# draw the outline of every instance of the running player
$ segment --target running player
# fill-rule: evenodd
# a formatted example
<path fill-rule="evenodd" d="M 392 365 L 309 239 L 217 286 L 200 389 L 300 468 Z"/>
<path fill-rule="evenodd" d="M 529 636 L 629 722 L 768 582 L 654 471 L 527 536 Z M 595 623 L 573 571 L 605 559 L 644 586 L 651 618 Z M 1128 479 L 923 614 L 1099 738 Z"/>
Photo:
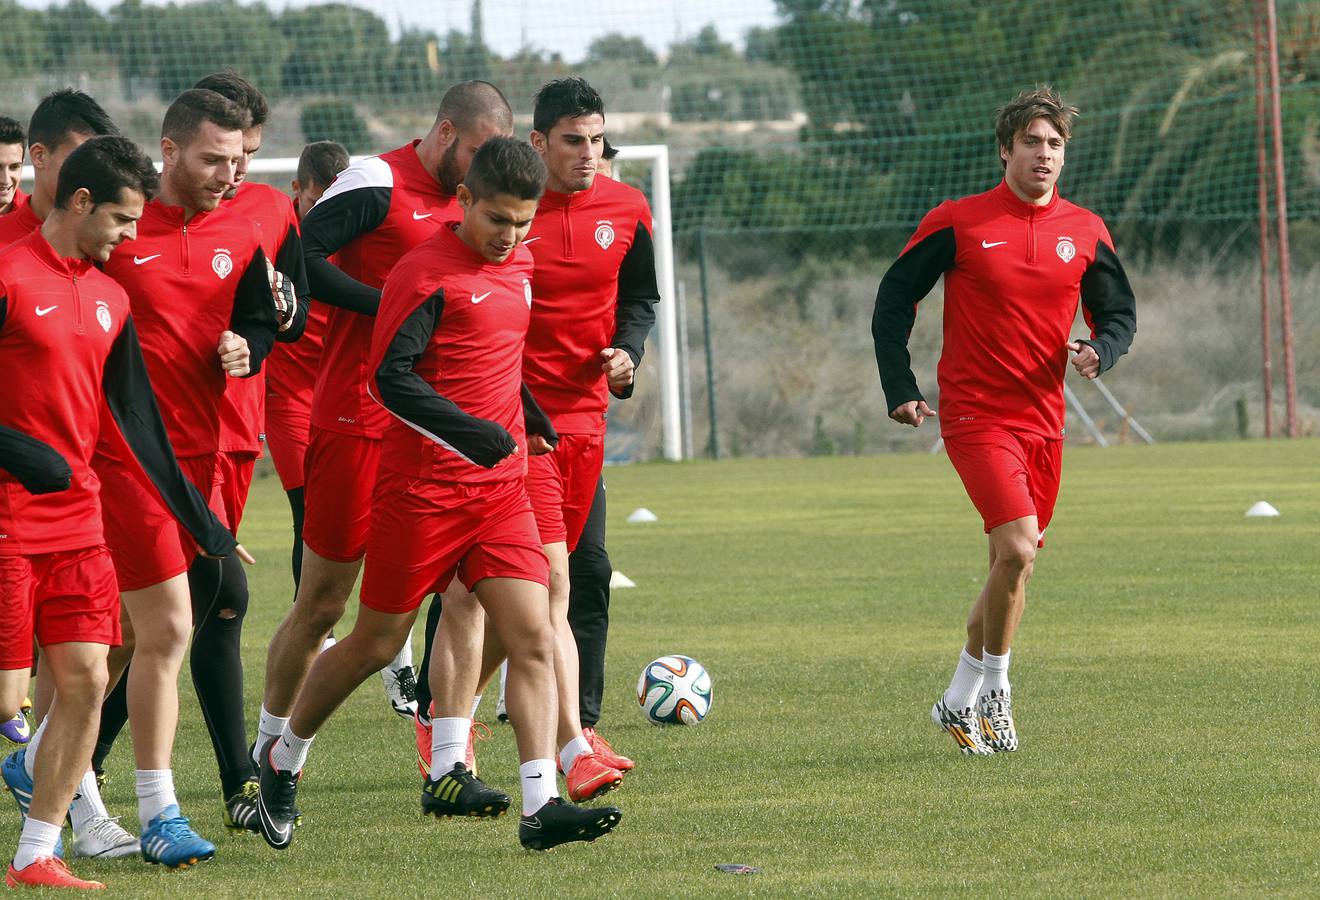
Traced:
<path fill-rule="evenodd" d="M 572 799 L 585 799 L 616 786 L 634 763 L 614 750 L 580 715 L 578 643 L 569 624 L 569 553 L 577 546 L 596 496 L 603 464 L 605 422 L 609 395 L 628 398 L 658 302 L 649 207 L 639 191 L 614 180 L 596 177 L 604 136 L 603 99 L 579 77 L 544 84 L 535 101 L 532 144 L 547 162 L 548 183 L 528 240 L 535 241 L 534 303 L 524 358 L 524 376 L 562 438 L 555 454 L 529 459 L 528 486 L 550 567 L 551 612 L 556 631 L 556 675 L 559 688 L 559 761 Z M 490 676 L 499 660 L 486 656 L 481 662 L 454 652 L 457 670 L 436 680 L 446 692 L 435 700 L 436 718 L 460 716 L 474 687 Z M 593 684 L 603 684 L 606 609 L 580 610 L 575 617 L 590 624 L 581 645 L 589 649 Z M 452 603 L 456 616 L 442 616 L 437 640 L 471 646 L 470 639 L 444 637 L 448 632 L 469 633 L 481 627 L 481 617 Z M 600 602 L 601 592 L 579 598 Z"/>
<path fill-rule="evenodd" d="M 104 543 L 98 481 L 89 464 L 98 427 L 118 428 L 168 510 L 208 554 L 220 556 L 235 550 L 235 541 L 207 508 L 205 497 L 183 478 L 152 394 L 125 292 L 93 265 L 106 262 L 117 245 L 132 237 L 146 201 L 156 190 L 154 166 L 129 139 L 104 136 L 84 144 L 65 160 L 53 205 L 41 229 L 0 253 L 0 377 L 9 388 L 0 398 L 0 422 L 44 442 L 60 464 L 38 488 L 67 486 L 60 492 L 31 496 L 12 478 L 0 475 L 0 489 L 6 497 L 0 522 L 0 694 L 0 710 L 15 706 L 26 687 L 34 631 L 57 687 L 57 700 L 30 745 L 4 760 L 3 776 L 26 818 L 6 884 L 99 889 L 102 885 L 75 878 L 58 858 L 60 827 L 90 760 L 96 718 L 107 683 L 107 647 L 120 643 L 119 600 L 113 565 Z M 103 394 L 114 424 L 102 417 Z"/>
<path fill-rule="evenodd" d="M 374 478 L 387 413 L 367 394 L 366 367 L 372 325 L 386 276 L 402 255 L 459 215 L 454 193 L 478 147 L 493 135 L 512 132 L 512 115 L 504 96 L 489 82 L 469 81 L 451 87 L 442 99 L 436 121 L 426 137 L 378 157 L 361 160 L 345 169 L 301 224 L 311 294 L 332 307 L 313 399 L 311 432 L 305 462 L 304 557 L 297 599 L 268 648 L 265 690 L 254 760 L 262 759 L 261 749 L 282 732 L 303 680 L 325 638 L 343 614 L 364 557 Z M 395 709 L 415 716 L 415 700 L 400 690 Z M 413 678 L 410 667 L 406 673 L 409 688 Z"/>
<path fill-rule="evenodd" d="M 20 183 L 26 147 L 26 133 L 20 123 L 11 118 L 0 116 L 0 217 L 12 212 L 28 197 L 20 188 Z"/>
<path fill-rule="evenodd" d="M 164 165 L 159 197 L 147 204 L 136 235 L 104 267 L 127 291 L 140 332 L 144 354 L 170 438 L 184 470 L 207 497 L 213 492 L 220 432 L 220 406 L 228 377 L 244 377 L 259 369 L 277 336 L 295 338 L 301 325 L 298 301 L 289 282 L 271 278 L 255 229 L 245 217 L 219 206 L 224 192 L 231 187 L 243 155 L 242 132 L 250 123 L 245 109 L 209 90 L 187 90 L 172 102 L 163 120 L 161 146 Z M 144 858 L 174 867 L 214 855 L 214 845 L 197 835 L 179 811 L 169 761 L 178 714 L 177 675 L 192 627 L 192 611 L 186 575 L 196 553 L 130 472 L 118 448 L 102 442 L 95 462 L 103 487 L 107 542 L 113 554 L 123 603 L 136 640 L 128 675 L 127 699 L 137 764 L 136 781 Z M 125 660 L 112 657 L 111 678 L 117 678 Z"/>
<path fill-rule="evenodd" d="M 313 736 L 345 698 L 405 641 L 424 596 L 449 584 L 455 573 L 478 597 L 510 652 L 510 698 L 522 765 L 523 813 L 518 835 L 523 846 L 542 850 L 568 841 L 592 840 L 613 829 L 622 815 L 616 808 L 584 809 L 565 804 L 556 796 L 553 751 L 555 708 L 553 633 L 546 602 L 548 569 L 525 488 L 526 448 L 549 451 L 554 434 L 521 382 L 520 357 L 532 306 L 531 255 L 519 246 L 530 225 L 545 182 L 545 166 L 528 144 L 511 138 L 493 138 L 479 150 L 458 193 L 463 222 L 441 230 L 403 258 L 386 281 L 372 344 L 373 393 L 397 420 L 387 427 L 375 489 L 361 603 L 354 631 L 317 659 L 288 725 L 262 762 L 262 831 L 273 847 L 285 848 L 292 837 L 292 811 L 298 780 Z M 439 816 L 498 816 L 508 808 L 510 797 L 483 784 L 463 764 L 461 742 L 455 754 L 437 746 L 432 759 L 444 776 L 424 781 L 422 811 Z"/>
<path fill-rule="evenodd" d="M 266 439 L 275 468 L 289 501 L 294 529 L 292 568 L 295 588 L 300 580 L 302 555 L 302 529 L 304 514 L 304 462 L 309 436 L 313 387 L 324 343 L 324 334 L 330 310 L 324 303 L 312 302 L 309 307 L 308 327 L 296 343 L 278 346 L 266 363 Z M 301 220 L 349 163 L 348 152 L 334 141 L 319 141 L 307 145 L 300 154 L 297 171 L 291 190 L 297 216 Z"/>
<path fill-rule="evenodd" d="M 1135 299 L 1106 227 L 1097 215 L 1060 198 L 1057 186 L 1076 110 L 1047 86 L 1023 92 L 998 111 L 995 131 L 1005 178 L 991 191 L 943 203 L 929 212 L 879 285 L 872 326 L 877 361 L 891 419 L 916 427 L 935 413 L 917 387 L 906 345 L 918 304 L 942 274 L 945 279 L 944 343 L 938 369 L 942 433 L 949 458 L 983 520 L 989 543 L 989 575 L 967 618 L 967 640 L 948 691 L 935 703 L 931 715 L 966 755 L 982 755 L 1018 749 L 1008 673 L 1011 645 L 1025 605 L 1025 588 L 1054 509 L 1060 480 L 1065 411 L 1063 384 L 1070 352 L 1073 367 L 1086 378 L 1096 378 L 1129 349 L 1135 329 Z M 1069 339 L 1079 297 L 1092 337 Z"/>

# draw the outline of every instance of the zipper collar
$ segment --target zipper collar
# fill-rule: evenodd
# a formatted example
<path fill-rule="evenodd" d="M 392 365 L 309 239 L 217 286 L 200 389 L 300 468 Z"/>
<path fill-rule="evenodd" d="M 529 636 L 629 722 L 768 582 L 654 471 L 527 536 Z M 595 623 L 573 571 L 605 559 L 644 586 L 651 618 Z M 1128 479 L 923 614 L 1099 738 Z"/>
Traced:
<path fill-rule="evenodd" d="M 994 190 L 995 195 L 1003 207 L 1012 214 L 1022 219 L 1041 218 L 1050 214 L 1056 209 L 1060 201 L 1060 193 L 1056 182 L 1050 201 L 1046 205 L 1040 206 L 1023 201 L 1016 195 L 1008 185 L 1005 179 Z"/>
<path fill-rule="evenodd" d="M 29 239 L 37 257 L 47 268 L 64 277 L 75 278 L 85 275 L 93 266 L 91 260 L 68 258 L 60 256 L 38 228 Z"/>
<path fill-rule="evenodd" d="M 546 189 L 539 204 L 539 208 L 568 209 L 575 209 L 580 208 L 590 203 L 594 197 L 598 180 L 602 177 L 598 175 L 593 181 L 591 187 L 584 190 L 570 193 L 563 193 Z"/>
<path fill-rule="evenodd" d="M 152 216 L 176 228 L 198 228 L 206 218 L 212 215 L 214 211 L 197 211 L 192 218 L 185 222 L 184 217 L 184 208 L 180 206 L 173 206 L 165 205 L 159 198 L 151 200 L 146 205 L 144 213 Z M 223 207 L 223 200 L 222 205 L 217 207 L 217 211 Z"/>

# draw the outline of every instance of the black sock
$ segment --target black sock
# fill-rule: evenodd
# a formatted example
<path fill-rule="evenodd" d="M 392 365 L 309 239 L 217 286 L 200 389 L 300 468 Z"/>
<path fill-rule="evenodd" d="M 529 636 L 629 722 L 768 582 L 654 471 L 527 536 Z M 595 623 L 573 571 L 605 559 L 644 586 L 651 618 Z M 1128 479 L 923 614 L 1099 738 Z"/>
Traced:
<path fill-rule="evenodd" d="M 441 617 L 442 605 L 441 594 L 435 593 L 428 609 L 425 629 L 424 650 L 420 668 L 416 674 L 417 687 L 416 696 L 419 713 L 429 720 L 431 713 L 432 694 L 429 682 L 429 671 L 434 637 Z"/>
<path fill-rule="evenodd" d="M 115 741 L 128 720 L 127 701 L 127 683 L 130 669 L 125 668 L 122 677 L 104 701 L 101 711 L 100 724 L 97 739 L 92 758 L 92 768 L 98 773 L 104 771 L 105 761 L 112 749 Z"/>
<path fill-rule="evenodd" d="M 255 774 L 248 752 L 243 702 L 244 698 L 241 647 L 242 622 L 248 606 L 248 586 L 245 570 L 235 554 L 221 560 L 197 558 L 188 574 L 193 601 L 194 629 L 190 660 L 193 681 L 206 725 L 210 734 L 220 774 L 223 796 L 228 798 Z M 222 618 L 222 612 L 233 614 Z"/>
<path fill-rule="evenodd" d="M 295 599 L 296 590 L 300 583 L 300 579 L 303 551 L 302 535 L 305 511 L 305 495 L 303 487 L 299 487 L 286 491 L 292 515 L 294 539 L 291 557 L 292 573 L 295 586 Z"/>

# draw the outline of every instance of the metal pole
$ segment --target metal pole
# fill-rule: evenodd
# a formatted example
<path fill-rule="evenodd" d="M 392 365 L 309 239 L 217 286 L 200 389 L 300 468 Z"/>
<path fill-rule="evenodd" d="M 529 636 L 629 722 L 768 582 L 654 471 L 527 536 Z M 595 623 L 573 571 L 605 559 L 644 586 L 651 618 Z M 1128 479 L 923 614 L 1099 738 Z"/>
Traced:
<path fill-rule="evenodd" d="M 1283 133 L 1278 56 L 1277 19 L 1275 0 L 1265 0 L 1272 115 L 1273 149 L 1276 203 L 1276 233 L 1279 257 L 1281 308 L 1281 323 L 1285 377 L 1287 431 L 1290 438 L 1298 437 L 1297 403 L 1293 346 L 1292 311 L 1290 288 L 1290 263 Z"/>
<path fill-rule="evenodd" d="M 710 321 L 705 228 L 698 230 L 698 252 L 704 346 L 705 352 L 709 426 L 708 452 L 711 458 L 716 460 L 720 458 L 718 435 L 713 354 L 713 340 Z"/>
<path fill-rule="evenodd" d="M 686 305 L 686 281 L 678 281 L 677 286 L 677 307 L 679 342 L 680 384 L 681 428 L 683 439 L 683 459 L 694 459 L 691 395 L 690 361 Z"/>
<path fill-rule="evenodd" d="M 1273 429 L 1271 334 L 1269 306 L 1269 237 L 1266 114 L 1265 104 L 1266 82 L 1264 55 L 1266 50 L 1261 23 L 1261 1 L 1254 2 L 1255 64 L 1256 86 L 1258 212 L 1260 275 L 1261 332 L 1262 347 L 1263 423 L 1265 439 L 1271 438 Z"/>
<path fill-rule="evenodd" d="M 1131 416 L 1102 381 L 1097 377 L 1092 382 L 1109 404 L 1146 444 L 1151 444 L 1155 443 L 1152 436 Z"/>
<path fill-rule="evenodd" d="M 1065 382 L 1063 386 L 1066 400 L 1098 445 L 1102 448 L 1108 448 L 1108 442 L 1093 421 L 1069 385 Z"/>

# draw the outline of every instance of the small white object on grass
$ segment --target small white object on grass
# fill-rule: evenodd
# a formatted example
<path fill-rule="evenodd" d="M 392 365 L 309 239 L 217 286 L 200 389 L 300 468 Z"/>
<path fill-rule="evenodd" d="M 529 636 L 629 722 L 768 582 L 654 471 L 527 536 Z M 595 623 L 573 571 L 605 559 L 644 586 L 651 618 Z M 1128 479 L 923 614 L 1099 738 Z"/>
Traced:
<path fill-rule="evenodd" d="M 1268 502 L 1262 500 L 1257 502 L 1250 507 L 1245 514 L 1246 517 L 1275 517 L 1280 515 L 1280 512 Z"/>
<path fill-rule="evenodd" d="M 615 570 L 612 573 L 609 585 L 611 589 L 618 588 L 632 588 L 636 587 L 636 583 L 619 571 Z"/>
<path fill-rule="evenodd" d="M 628 516 L 626 521 L 630 523 L 650 523 L 658 521 L 658 517 L 647 508 L 642 507 L 635 510 Z"/>

